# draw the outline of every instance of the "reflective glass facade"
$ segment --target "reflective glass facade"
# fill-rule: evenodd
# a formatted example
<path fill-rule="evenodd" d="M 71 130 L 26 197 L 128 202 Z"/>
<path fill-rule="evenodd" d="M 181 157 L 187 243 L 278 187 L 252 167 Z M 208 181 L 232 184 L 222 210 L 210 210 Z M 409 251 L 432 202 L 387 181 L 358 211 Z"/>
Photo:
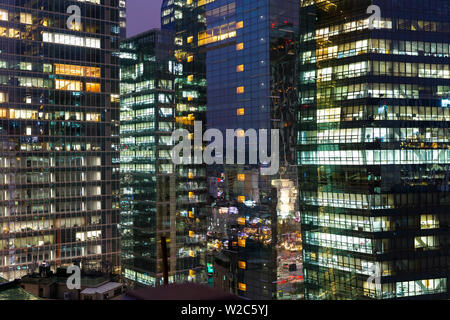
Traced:
<path fill-rule="evenodd" d="M 299 190 L 303 240 L 304 273 L 307 299 L 343 299 L 436 298 L 448 296 L 447 282 L 450 275 L 449 236 L 449 159 L 448 130 L 450 86 L 449 61 L 450 6 L 448 1 L 435 0 L 431 1 L 317 1 L 305 0 L 301 3 L 298 83 L 299 82 L 298 140 Z M 377 5 L 381 10 L 381 19 L 372 20 L 366 12 L 370 5 Z M 378 275 L 380 284 L 368 279 Z"/>
<path fill-rule="evenodd" d="M 225 134 L 226 129 L 241 130 L 243 136 L 248 129 L 280 129 L 280 139 L 280 171 L 273 175 L 262 175 L 260 171 L 261 166 L 250 164 L 248 148 L 251 142 L 246 142 L 246 162 L 241 165 L 220 165 L 208 168 L 210 194 L 213 198 L 212 209 L 208 222 L 208 236 L 209 262 L 213 267 L 213 273 L 216 286 L 250 299 L 299 299 L 302 295 L 302 288 L 300 224 L 297 215 L 297 175 L 294 156 L 297 93 L 295 71 L 295 42 L 297 35 L 299 4 L 295 1 L 243 0 L 214 0 L 206 5 L 207 30 L 198 34 L 198 45 L 207 52 L 207 127 L 221 130 Z"/>
<path fill-rule="evenodd" d="M 119 16 L 117 0 L 102 0 L 76 1 L 50 0 L 26 1 L 5 0 L 0 3 L 0 231 L 0 276 L 9 280 L 21 277 L 45 260 L 53 269 L 79 261 L 83 268 L 107 272 L 119 272 L 120 267 L 118 226 L 119 220 L 119 125 L 119 79 L 118 34 Z M 81 10 L 81 21 L 75 21 L 67 26 L 69 16 L 66 12 L 69 5 L 78 5 Z"/>
<path fill-rule="evenodd" d="M 173 32 L 152 30 L 121 42 L 121 158 L 121 217 L 123 274 L 125 278 L 139 284 L 156 286 L 163 283 L 163 270 L 161 244 L 161 235 L 167 238 L 170 266 L 169 275 L 172 282 L 176 266 L 175 181 L 174 170 L 170 155 L 172 146 L 171 137 L 175 121 L 174 98 L 174 88 L 175 74 L 179 68 L 173 57 Z"/>
<path fill-rule="evenodd" d="M 205 15 L 205 1 L 179 0 L 162 1 L 162 28 L 175 31 L 175 56 L 178 66 L 175 82 L 175 105 L 176 129 L 186 129 L 193 139 L 194 127 L 194 121 L 204 121 L 206 116 L 205 52 L 197 46 L 197 34 L 205 29 L 206 24 Z M 193 281 L 203 283 L 207 283 L 205 253 L 206 215 L 208 211 L 207 202 L 206 166 L 203 164 L 175 165 L 176 181 L 176 204 L 177 242 L 176 265 L 177 272 L 176 281 Z"/>

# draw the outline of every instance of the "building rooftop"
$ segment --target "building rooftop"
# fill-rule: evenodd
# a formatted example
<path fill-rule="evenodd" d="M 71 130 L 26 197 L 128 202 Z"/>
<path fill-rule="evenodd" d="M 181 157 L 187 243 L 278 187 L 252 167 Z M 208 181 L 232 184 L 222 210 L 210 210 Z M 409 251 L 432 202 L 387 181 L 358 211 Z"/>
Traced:
<path fill-rule="evenodd" d="M 0 284 L 4 285 L 0 285 L 0 300 L 41 300 L 41 299 L 31 294 L 30 294 L 20 287 L 19 288 L 18 283 L 13 282 L 7 283 L 5 279 L 0 278 Z"/>
<path fill-rule="evenodd" d="M 87 288 L 82 291 L 81 290 L 81 294 L 97 294 L 95 293 L 103 294 L 120 287 L 122 286 L 122 284 L 115 282 L 109 282 L 97 287 L 91 288 Z"/>

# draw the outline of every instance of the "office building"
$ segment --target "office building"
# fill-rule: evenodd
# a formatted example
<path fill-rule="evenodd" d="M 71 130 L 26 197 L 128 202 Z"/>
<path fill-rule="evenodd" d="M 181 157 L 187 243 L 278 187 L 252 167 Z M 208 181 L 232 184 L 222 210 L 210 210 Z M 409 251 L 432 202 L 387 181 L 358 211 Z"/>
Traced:
<path fill-rule="evenodd" d="M 178 66 L 175 82 L 175 105 L 176 129 L 186 129 L 192 138 L 194 133 L 194 121 L 205 121 L 206 115 L 206 90 L 205 67 L 205 52 L 200 49 L 196 39 L 198 34 L 206 28 L 205 11 L 205 1 L 179 0 L 180 1 L 164 0 L 162 4 L 162 29 L 172 30 L 175 34 L 175 49 L 174 53 Z M 202 164 L 183 164 L 175 166 L 176 181 L 177 251 L 176 255 L 177 265 L 177 271 L 176 282 L 190 281 L 201 283 L 207 282 L 205 253 L 206 241 L 206 218 L 208 211 L 208 196 L 206 172 L 206 166 Z"/>
<path fill-rule="evenodd" d="M 441 0 L 425 1 L 382 0 L 342 1 L 317 1 L 303 0 L 300 11 L 299 94 L 298 142 L 299 188 L 303 242 L 304 273 L 307 299 L 333 299 L 448 298 L 448 280 L 450 273 L 449 238 L 449 167 L 448 122 L 450 115 L 449 24 L 450 2 Z M 376 14 L 378 8 L 381 15 L 379 19 Z"/>
<path fill-rule="evenodd" d="M 170 264 L 169 276 L 172 283 L 176 268 L 176 201 L 174 167 L 169 153 L 172 147 L 171 137 L 175 122 L 174 97 L 174 88 L 175 76 L 178 66 L 174 58 L 174 45 L 173 32 L 155 29 L 138 35 L 121 42 L 121 117 L 120 130 L 121 152 L 121 217 L 122 249 L 122 271 L 125 278 L 137 284 L 154 286 L 163 284 L 163 270 L 161 237 L 166 237 Z"/>
<path fill-rule="evenodd" d="M 206 1 L 206 30 L 197 34 L 195 40 L 201 49 L 206 51 L 207 107 L 207 127 L 221 130 L 224 136 L 227 129 L 236 130 L 237 137 L 250 137 L 245 142 L 246 151 L 244 164 L 227 164 L 208 167 L 210 193 L 213 199 L 208 227 L 209 262 L 216 281 L 216 286 L 223 288 L 227 286 L 229 291 L 250 299 L 298 299 L 302 297 L 301 280 L 301 255 L 300 226 L 297 213 L 297 173 L 295 163 L 295 119 L 297 107 L 297 92 L 295 72 L 295 45 L 297 37 L 299 4 L 295 1 L 282 1 L 262 0 L 254 1 L 232 0 Z M 279 145 L 280 170 L 269 175 L 262 174 L 262 169 L 271 166 L 259 159 L 258 164 L 251 163 L 250 158 L 253 154 L 248 151 L 252 143 L 248 130 L 279 130 L 280 139 L 273 143 Z M 277 148 L 269 143 L 268 154 Z M 255 149 L 260 151 L 261 145 Z"/>
<path fill-rule="evenodd" d="M 120 271 L 120 241 L 117 226 L 119 222 L 119 131 L 119 69 L 118 0 L 71 1 L 69 5 L 76 5 L 80 8 L 81 20 L 67 13 L 69 3 L 63 0 L 45 1 L 25 1 L 3 1 L 0 5 L 0 183 L 0 276 L 9 280 L 19 278 L 34 270 L 45 260 L 53 270 L 76 262 L 84 269 L 108 273 Z"/>

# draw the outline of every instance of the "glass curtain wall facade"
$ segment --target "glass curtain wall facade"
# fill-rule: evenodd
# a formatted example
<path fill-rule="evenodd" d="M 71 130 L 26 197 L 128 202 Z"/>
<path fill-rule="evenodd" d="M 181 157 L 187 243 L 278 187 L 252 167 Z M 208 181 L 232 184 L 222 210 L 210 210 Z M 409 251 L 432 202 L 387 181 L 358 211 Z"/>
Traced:
<path fill-rule="evenodd" d="M 120 26 L 119 24 L 120 30 L 120 38 L 121 40 L 125 40 L 126 38 L 126 28 L 127 22 L 126 24 L 127 19 L 126 0 L 120 0 L 118 1 L 119 5 L 119 10 Z"/>
<path fill-rule="evenodd" d="M 295 1 L 243 0 L 214 0 L 206 5 L 207 30 L 198 34 L 198 45 L 207 50 L 207 127 L 221 130 L 225 136 L 226 129 L 234 129 L 238 137 L 246 136 L 247 129 L 280 129 L 280 171 L 273 175 L 261 175 L 261 165 L 250 165 L 248 148 L 251 142 L 247 139 L 245 165 L 219 165 L 208 168 L 210 193 L 214 200 L 208 226 L 208 247 L 211 256 L 207 262 L 214 266 L 213 271 L 216 286 L 250 299 L 297 299 L 301 297 L 301 242 L 300 225 L 297 215 L 297 173 L 295 163 L 295 136 L 297 93 L 295 70 L 295 42 L 297 35 L 299 4 Z"/>
<path fill-rule="evenodd" d="M 161 242 L 162 235 L 167 239 L 168 256 L 170 263 L 169 278 L 172 282 L 176 264 L 175 182 L 174 170 L 170 155 L 170 151 L 172 147 L 171 136 L 174 126 L 175 117 L 174 102 L 174 85 L 176 66 L 173 56 L 173 33 L 168 31 L 152 30 L 121 42 L 121 164 L 121 217 L 123 274 L 125 278 L 139 284 L 155 286 L 163 284 L 163 276 Z"/>
<path fill-rule="evenodd" d="M 162 28 L 175 31 L 175 56 L 178 66 L 175 82 L 175 106 L 176 128 L 188 130 L 193 143 L 194 121 L 204 121 L 206 116 L 205 52 L 199 48 L 197 38 L 198 33 L 204 30 L 206 25 L 205 10 L 205 1 L 179 0 L 164 0 L 162 6 Z M 208 200 L 207 195 L 206 168 L 204 164 L 190 164 L 175 166 L 176 180 L 176 189 L 177 241 L 176 266 L 177 272 L 176 281 L 180 282 L 187 281 L 193 281 L 203 283 L 207 283 L 205 253 L 206 242 L 205 238 L 207 207 Z"/>
<path fill-rule="evenodd" d="M 118 35 L 119 17 L 117 0 L 65 1 L 24 1 L 5 0 L 0 3 L 0 229 L 0 276 L 9 280 L 21 277 L 45 261 L 54 268 L 79 262 L 82 268 L 106 272 L 120 272 L 120 246 L 117 226 L 119 222 L 119 174 L 118 161 L 119 82 Z M 68 5 L 78 5 L 81 10 L 81 21 L 74 20 L 68 27 Z"/>
<path fill-rule="evenodd" d="M 299 185 L 303 239 L 304 273 L 307 299 L 344 299 L 435 298 L 448 297 L 447 283 L 450 273 L 449 238 L 449 159 L 448 130 L 450 85 L 449 60 L 450 5 L 448 1 L 319 1 L 303 0 L 301 4 L 300 24 L 299 83 L 300 98 L 298 143 Z M 370 5 L 377 5 L 381 10 L 381 19 L 372 20 L 366 12 Z M 380 283 L 370 281 L 370 277 L 379 279 Z"/>

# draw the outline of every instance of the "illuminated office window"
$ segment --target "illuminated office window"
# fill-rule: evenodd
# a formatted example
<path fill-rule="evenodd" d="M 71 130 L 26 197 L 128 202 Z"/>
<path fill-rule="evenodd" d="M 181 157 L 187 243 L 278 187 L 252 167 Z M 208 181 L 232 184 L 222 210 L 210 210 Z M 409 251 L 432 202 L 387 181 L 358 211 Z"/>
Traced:
<path fill-rule="evenodd" d="M 238 266 L 240 269 L 244 269 L 245 271 L 246 267 L 246 262 L 244 261 L 238 261 Z"/>
<path fill-rule="evenodd" d="M 241 138 L 245 136 L 245 131 L 241 129 L 236 131 L 237 135 L 237 137 Z"/>
<path fill-rule="evenodd" d="M 246 221 L 244 217 L 239 217 L 237 220 L 239 225 L 245 225 L 246 223 Z"/>
<path fill-rule="evenodd" d="M 1 10 L 0 8 L 0 20 L 3 21 L 8 21 L 8 11 L 4 10 Z"/>
<path fill-rule="evenodd" d="M 239 94 L 243 94 L 245 91 L 245 89 L 242 85 L 241 87 L 237 87 L 236 91 L 238 95 Z"/>
<path fill-rule="evenodd" d="M 239 51 L 244 49 L 244 43 L 238 43 L 236 46 L 236 50 Z"/>
<path fill-rule="evenodd" d="M 189 230 L 189 237 L 194 237 L 195 236 L 195 232 L 191 230 L 190 232 Z"/>
<path fill-rule="evenodd" d="M 101 118 L 101 115 L 97 113 L 87 113 L 86 116 L 86 121 L 100 122 Z"/>
<path fill-rule="evenodd" d="M 20 70 L 32 71 L 32 63 L 28 62 L 20 62 L 19 66 Z"/>
<path fill-rule="evenodd" d="M 55 64 L 55 73 L 61 75 L 79 76 L 88 77 L 99 78 L 101 75 L 101 70 L 100 68 L 90 67 L 71 65 L 59 64 Z"/>
<path fill-rule="evenodd" d="M 244 108 L 241 108 L 237 109 L 237 114 L 238 116 L 242 116 L 245 115 L 245 109 Z"/>
<path fill-rule="evenodd" d="M 46 73 L 52 73 L 53 71 L 53 66 L 50 64 L 43 64 L 43 72 Z"/>
<path fill-rule="evenodd" d="M 194 39 L 194 37 L 193 36 L 189 36 L 187 39 L 187 43 L 192 43 Z"/>
<path fill-rule="evenodd" d="M 1 92 L 0 93 L 0 103 L 3 103 L 8 101 L 8 98 L 7 93 Z"/>
<path fill-rule="evenodd" d="M 189 75 L 187 79 L 189 81 L 187 82 L 192 82 L 194 79 L 194 75 Z"/>
<path fill-rule="evenodd" d="M 239 290 L 244 291 L 246 291 L 246 284 L 242 283 L 239 282 L 238 285 Z"/>
<path fill-rule="evenodd" d="M 420 218 L 420 221 L 421 229 L 432 229 L 439 228 L 439 220 L 438 220 L 436 215 L 426 214 L 422 214 Z"/>
<path fill-rule="evenodd" d="M 98 83 L 86 83 L 86 91 L 91 92 L 101 92 L 100 84 Z"/>
<path fill-rule="evenodd" d="M 244 65 L 242 64 L 243 65 L 238 65 L 236 68 L 236 72 L 243 72 L 244 70 Z"/>
<path fill-rule="evenodd" d="M 27 24 L 33 24 L 32 17 L 32 15 L 28 13 L 25 13 L 21 12 L 20 15 L 20 23 Z"/>
<path fill-rule="evenodd" d="M 245 174 L 238 174 L 238 181 L 245 181 Z"/>
<path fill-rule="evenodd" d="M 246 200 L 245 196 L 238 196 L 238 202 L 241 203 L 245 202 L 245 198 Z"/>
<path fill-rule="evenodd" d="M 435 249 L 437 248 L 439 244 L 438 239 L 436 236 L 423 236 L 421 237 L 415 237 L 414 240 L 415 245 L 415 249 L 420 249 L 424 250 L 431 249 Z"/>
<path fill-rule="evenodd" d="M 194 56 L 193 55 L 189 55 L 187 58 L 187 62 L 189 63 L 193 61 L 194 60 Z"/>
<path fill-rule="evenodd" d="M 236 24 L 236 29 L 242 29 L 244 26 L 244 22 L 242 21 L 238 22 Z"/>
<path fill-rule="evenodd" d="M 81 37 L 72 35 L 56 33 L 44 32 L 42 34 L 42 41 L 44 42 L 53 43 L 72 46 L 76 46 L 94 48 L 101 48 L 101 40 L 96 38 L 85 37 Z"/>
<path fill-rule="evenodd" d="M 58 90 L 77 91 L 81 91 L 83 87 L 81 82 L 80 81 L 70 80 L 66 80 L 56 79 L 55 82 L 55 89 Z"/>

